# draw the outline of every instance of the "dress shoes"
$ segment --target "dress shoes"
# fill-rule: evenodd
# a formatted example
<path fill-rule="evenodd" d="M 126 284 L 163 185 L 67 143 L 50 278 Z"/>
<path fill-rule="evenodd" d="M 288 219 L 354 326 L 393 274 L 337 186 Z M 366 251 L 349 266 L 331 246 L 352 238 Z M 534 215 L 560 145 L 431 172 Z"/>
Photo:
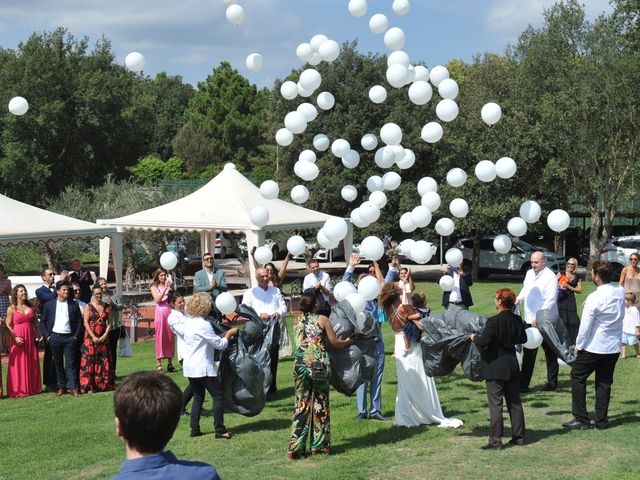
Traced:
<path fill-rule="evenodd" d="M 524 439 L 521 438 L 517 439 L 511 438 L 513 439 L 509 440 L 508 444 L 512 446 L 523 446 L 524 444 Z"/>
<path fill-rule="evenodd" d="M 71 389 L 70 395 L 73 397 L 79 397 L 81 396 L 79 392 L 75 389 L 73 389 L 72 391 Z"/>
<path fill-rule="evenodd" d="M 590 428 L 591 426 L 590 424 L 586 424 L 581 422 L 574 418 L 573 420 L 566 422 L 562 424 L 563 428 L 572 430 L 575 429 L 585 430 Z"/>
<path fill-rule="evenodd" d="M 607 423 L 595 424 L 596 429 L 601 430 L 605 430 L 611 428 L 611 424 L 609 422 L 605 422 Z"/>
<path fill-rule="evenodd" d="M 203 435 L 203 433 L 202 432 L 198 430 L 199 431 L 191 431 L 190 436 L 191 437 L 198 437 Z"/>
<path fill-rule="evenodd" d="M 530 392 L 530 388 L 528 387 L 520 387 L 519 392 L 521 394 L 529 393 Z"/>
<path fill-rule="evenodd" d="M 61 396 L 65 394 L 66 394 L 66 389 L 62 388 L 60 388 L 56 390 L 56 396 Z"/>
<path fill-rule="evenodd" d="M 363 420 L 367 419 L 367 414 L 365 413 L 359 413 L 355 418 L 355 420 Z"/>
<path fill-rule="evenodd" d="M 501 443 L 497 444 L 487 444 L 481 447 L 482 450 L 502 450 L 504 447 L 505 446 Z"/>
<path fill-rule="evenodd" d="M 549 392 L 554 391 L 556 391 L 557 387 L 557 385 L 556 385 L 548 383 L 543 387 L 543 391 Z"/>
<path fill-rule="evenodd" d="M 375 413 L 370 415 L 369 419 L 377 421 L 390 421 L 392 417 L 388 417 L 383 415 L 379 412 L 377 412 Z"/>

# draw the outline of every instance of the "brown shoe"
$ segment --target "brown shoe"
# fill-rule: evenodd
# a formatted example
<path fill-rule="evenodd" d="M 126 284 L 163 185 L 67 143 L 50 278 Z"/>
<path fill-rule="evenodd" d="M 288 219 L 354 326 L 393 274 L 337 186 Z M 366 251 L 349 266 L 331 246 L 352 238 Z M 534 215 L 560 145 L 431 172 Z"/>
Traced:
<path fill-rule="evenodd" d="M 72 389 L 70 393 L 72 397 L 79 397 L 81 396 L 79 392 L 75 389 Z"/>
<path fill-rule="evenodd" d="M 61 396 L 65 394 L 66 393 L 66 389 L 62 388 L 58 388 L 56 392 L 56 396 Z"/>

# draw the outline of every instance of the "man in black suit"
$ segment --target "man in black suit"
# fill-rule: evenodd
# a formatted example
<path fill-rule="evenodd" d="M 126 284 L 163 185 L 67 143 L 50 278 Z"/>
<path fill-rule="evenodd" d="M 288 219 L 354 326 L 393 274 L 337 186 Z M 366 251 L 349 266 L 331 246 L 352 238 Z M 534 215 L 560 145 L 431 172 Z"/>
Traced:
<path fill-rule="evenodd" d="M 453 266 L 446 265 L 443 274 L 454 278 L 454 288 L 450 291 L 446 291 L 443 293 L 442 304 L 446 309 L 457 309 L 468 310 L 473 304 L 469 287 L 473 284 L 472 276 L 471 273 L 465 273 L 462 264 L 454 268 Z"/>
<path fill-rule="evenodd" d="M 88 303 L 91 301 L 92 293 L 91 288 L 94 282 L 89 271 L 82 268 L 82 263 L 77 259 L 71 260 L 71 270 L 69 273 L 69 281 L 72 282 L 79 283 L 81 292 L 80 294 L 80 298 L 84 303 Z"/>
<path fill-rule="evenodd" d="M 57 390 L 56 395 L 60 396 L 65 393 L 68 387 L 72 396 L 79 396 L 76 383 L 77 366 L 75 353 L 77 342 L 81 342 L 83 331 L 83 324 L 79 306 L 74 302 L 68 302 L 69 286 L 66 281 L 57 281 L 56 286 L 56 299 L 48 302 L 44 305 L 40 322 L 41 330 L 50 346 L 56 371 L 57 383 Z"/>
<path fill-rule="evenodd" d="M 36 296 L 39 302 L 39 315 L 41 316 L 45 304 L 56 299 L 55 280 L 55 273 L 53 269 L 45 268 L 41 275 L 43 285 L 36 290 Z M 45 341 L 45 349 L 43 363 L 43 383 L 45 386 L 45 392 L 52 392 L 57 390 L 57 380 L 55 367 L 49 343 Z M 63 272 L 61 276 L 61 280 L 67 277 L 67 273 Z"/>

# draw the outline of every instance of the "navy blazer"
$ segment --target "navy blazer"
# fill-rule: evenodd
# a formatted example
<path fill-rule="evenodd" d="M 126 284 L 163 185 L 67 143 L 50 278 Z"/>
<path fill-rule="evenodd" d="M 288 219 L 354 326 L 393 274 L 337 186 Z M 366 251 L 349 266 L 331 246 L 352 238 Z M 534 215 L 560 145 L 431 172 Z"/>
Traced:
<path fill-rule="evenodd" d="M 474 343 L 481 348 L 481 370 L 485 380 L 500 380 L 507 381 L 519 375 L 519 369 L 515 351 L 515 345 L 525 343 L 527 339 L 524 322 L 521 317 L 508 311 L 503 311 L 487 319 L 483 332 L 477 336 Z"/>
<path fill-rule="evenodd" d="M 460 280 L 459 282 L 460 286 L 461 300 L 463 304 L 467 307 L 471 307 L 473 303 L 471 295 L 469 288 L 473 283 L 472 277 L 471 273 L 465 272 L 460 276 Z M 447 309 L 449 305 L 450 291 L 444 291 L 442 299 L 442 305 Z M 453 277 L 453 271 L 451 268 L 443 275 L 447 275 Z"/>
<path fill-rule="evenodd" d="M 50 301 L 44 304 L 40 321 L 41 330 L 45 338 L 50 337 L 54 326 L 58 300 Z M 74 303 L 65 302 L 68 308 L 72 334 L 79 342 L 82 338 L 83 330 L 84 330 L 83 319 L 77 303 L 73 302 Z"/>
<path fill-rule="evenodd" d="M 42 306 L 49 301 L 56 299 L 57 295 L 54 286 L 53 291 L 49 288 L 43 285 L 36 290 L 36 296 Z"/>

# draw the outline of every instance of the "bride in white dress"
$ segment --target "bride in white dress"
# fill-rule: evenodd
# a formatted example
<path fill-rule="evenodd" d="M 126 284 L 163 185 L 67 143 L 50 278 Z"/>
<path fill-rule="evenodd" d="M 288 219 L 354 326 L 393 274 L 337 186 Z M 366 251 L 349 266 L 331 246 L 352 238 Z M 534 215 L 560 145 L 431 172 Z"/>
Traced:
<path fill-rule="evenodd" d="M 411 306 L 401 304 L 401 292 L 396 284 L 386 283 L 383 288 L 380 297 L 380 305 L 384 308 L 394 332 L 394 354 L 396 362 L 398 390 L 395 407 L 395 425 L 409 427 L 436 423 L 442 428 L 456 428 L 464 424 L 461 420 L 453 418 L 446 418 L 442 411 L 434 379 L 427 376 L 424 369 L 421 346 L 412 340 L 409 350 L 405 352 L 405 345 L 404 334 L 402 329 L 409 315 L 415 311 Z"/>

